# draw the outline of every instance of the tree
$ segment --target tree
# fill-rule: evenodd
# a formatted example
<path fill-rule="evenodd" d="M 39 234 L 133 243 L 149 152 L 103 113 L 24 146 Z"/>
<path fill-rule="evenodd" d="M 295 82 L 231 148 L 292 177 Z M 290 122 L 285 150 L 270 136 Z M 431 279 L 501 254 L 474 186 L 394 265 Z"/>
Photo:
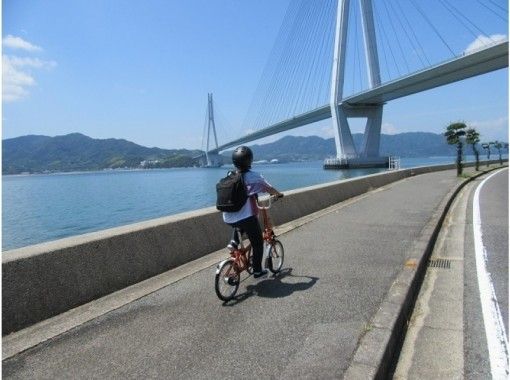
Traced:
<path fill-rule="evenodd" d="M 491 153 L 490 148 L 491 145 L 495 145 L 494 144 L 493 142 L 489 142 L 487 143 L 483 143 L 481 147 L 487 151 L 487 166 L 489 166 L 490 156 Z"/>
<path fill-rule="evenodd" d="M 457 166 L 457 174 L 459 177 L 462 173 L 462 155 L 463 143 L 462 138 L 466 133 L 465 129 L 467 127 L 465 123 L 461 122 L 455 122 L 447 126 L 447 129 L 444 135 L 446 138 L 448 144 L 457 146 L 457 158 L 456 162 Z"/>
<path fill-rule="evenodd" d="M 479 138 L 479 134 L 474 128 L 470 128 L 466 130 L 466 143 L 472 145 L 472 148 L 475 155 L 476 163 L 476 171 L 480 170 L 479 169 L 479 153 L 477 148 L 476 147 L 477 143 L 481 140 Z"/>
<path fill-rule="evenodd" d="M 503 165 L 501 149 L 503 148 L 503 144 L 500 142 L 496 140 L 494 143 L 495 148 L 498 150 L 500 165 Z"/>

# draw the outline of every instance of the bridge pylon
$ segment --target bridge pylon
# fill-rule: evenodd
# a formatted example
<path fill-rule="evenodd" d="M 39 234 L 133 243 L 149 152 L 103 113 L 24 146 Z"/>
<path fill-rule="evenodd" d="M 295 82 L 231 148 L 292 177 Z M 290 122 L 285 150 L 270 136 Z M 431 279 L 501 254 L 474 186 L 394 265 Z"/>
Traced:
<path fill-rule="evenodd" d="M 324 164 L 325 168 L 371 167 L 386 166 L 388 162 L 388 157 L 380 157 L 379 152 L 381 127 L 382 123 L 383 104 L 350 105 L 343 102 L 343 95 L 349 16 L 350 0 L 338 0 L 335 35 L 334 58 L 331 85 L 330 104 L 337 156 L 333 159 L 327 159 Z M 370 88 L 378 87 L 381 83 L 373 14 L 372 0 L 359 0 L 360 2 L 368 80 Z M 367 119 L 361 153 L 356 150 L 349 125 L 348 118 L 361 117 Z"/>
<path fill-rule="evenodd" d="M 218 147 L 218 142 L 217 138 L 215 122 L 214 118 L 213 95 L 212 93 L 208 93 L 208 98 L 207 117 L 208 121 L 206 143 L 205 158 L 205 162 L 203 161 L 201 162 L 201 166 L 206 167 L 219 167 L 223 165 L 222 157 L 218 154 L 210 153 L 210 140 L 211 130 L 213 134 L 215 146 L 216 151 Z"/>

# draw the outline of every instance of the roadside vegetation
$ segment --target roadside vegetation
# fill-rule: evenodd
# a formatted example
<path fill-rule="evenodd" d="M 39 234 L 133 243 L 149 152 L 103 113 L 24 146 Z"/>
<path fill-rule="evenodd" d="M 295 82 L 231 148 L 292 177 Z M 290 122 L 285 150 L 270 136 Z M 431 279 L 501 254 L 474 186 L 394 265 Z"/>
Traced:
<path fill-rule="evenodd" d="M 462 122 L 455 122 L 448 125 L 445 133 L 444 134 L 449 145 L 455 145 L 457 149 L 457 157 L 456 161 L 457 171 L 457 175 L 460 176 L 462 175 L 463 165 L 462 167 L 463 145 L 464 145 L 463 138 L 466 134 L 466 124 Z"/>
<path fill-rule="evenodd" d="M 475 170 L 478 171 L 479 169 L 479 152 L 477 148 L 477 145 L 480 141 L 479 134 L 474 128 L 470 128 L 466 130 L 466 143 L 471 145 L 472 147 L 473 152 L 475 156 L 476 163 L 475 164 Z"/>

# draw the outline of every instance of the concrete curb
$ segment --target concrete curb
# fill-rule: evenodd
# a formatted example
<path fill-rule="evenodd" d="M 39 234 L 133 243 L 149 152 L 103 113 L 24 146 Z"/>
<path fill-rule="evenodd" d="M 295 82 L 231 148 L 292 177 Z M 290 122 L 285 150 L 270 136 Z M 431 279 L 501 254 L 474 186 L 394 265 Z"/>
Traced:
<path fill-rule="evenodd" d="M 467 184 L 477 178 L 490 172 L 507 166 L 505 165 L 485 170 L 461 182 L 447 194 L 423 230 L 404 266 L 402 270 L 396 278 L 377 312 L 368 326 L 365 334 L 360 340 L 350 365 L 344 375 L 344 379 L 385 379 L 390 377 L 394 364 L 395 356 L 400 350 L 407 328 L 407 322 L 412 313 L 427 267 L 427 263 L 431 254 L 444 221 L 455 198 Z"/>

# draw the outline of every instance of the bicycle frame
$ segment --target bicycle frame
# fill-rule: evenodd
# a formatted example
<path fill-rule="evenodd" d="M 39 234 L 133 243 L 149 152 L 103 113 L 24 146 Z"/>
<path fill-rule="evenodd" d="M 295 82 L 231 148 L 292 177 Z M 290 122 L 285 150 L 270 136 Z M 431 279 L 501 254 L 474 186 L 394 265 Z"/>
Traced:
<path fill-rule="evenodd" d="M 269 256 L 271 245 L 276 236 L 273 230 L 272 222 L 271 222 L 268 211 L 270 208 L 275 198 L 269 197 L 267 206 L 263 206 L 257 199 L 257 206 L 261 211 L 264 228 L 263 232 L 264 246 L 262 265 L 265 267 L 265 262 Z M 223 263 L 233 259 L 234 263 L 233 267 L 236 271 L 239 274 L 245 270 L 249 270 L 249 259 L 248 254 L 251 249 L 251 243 L 244 247 L 241 233 L 237 230 L 239 245 L 239 247 L 230 252 L 231 257 L 224 260 L 217 265 L 217 274 Z"/>
<path fill-rule="evenodd" d="M 243 243 L 242 236 L 239 230 L 237 230 L 239 244 L 238 248 L 237 248 L 230 252 L 231 257 L 220 262 L 217 267 L 217 272 L 224 262 L 228 261 L 233 259 L 234 263 L 233 267 L 236 271 L 239 274 L 245 270 L 248 270 L 249 266 L 249 261 L 248 254 L 251 249 L 251 244 L 249 244 L 245 247 Z M 230 270 L 226 273 L 229 274 Z"/>
<path fill-rule="evenodd" d="M 273 227 L 268 211 L 271 207 L 273 202 L 277 199 L 272 196 L 270 196 L 267 201 L 267 206 L 263 206 L 257 199 L 257 206 L 259 210 L 261 210 L 262 217 L 263 221 L 264 231 L 263 229 L 264 249 L 262 264 L 265 268 L 266 266 L 265 264 L 269 256 L 271 248 L 271 244 L 275 241 L 276 236 L 273 230 Z"/>

